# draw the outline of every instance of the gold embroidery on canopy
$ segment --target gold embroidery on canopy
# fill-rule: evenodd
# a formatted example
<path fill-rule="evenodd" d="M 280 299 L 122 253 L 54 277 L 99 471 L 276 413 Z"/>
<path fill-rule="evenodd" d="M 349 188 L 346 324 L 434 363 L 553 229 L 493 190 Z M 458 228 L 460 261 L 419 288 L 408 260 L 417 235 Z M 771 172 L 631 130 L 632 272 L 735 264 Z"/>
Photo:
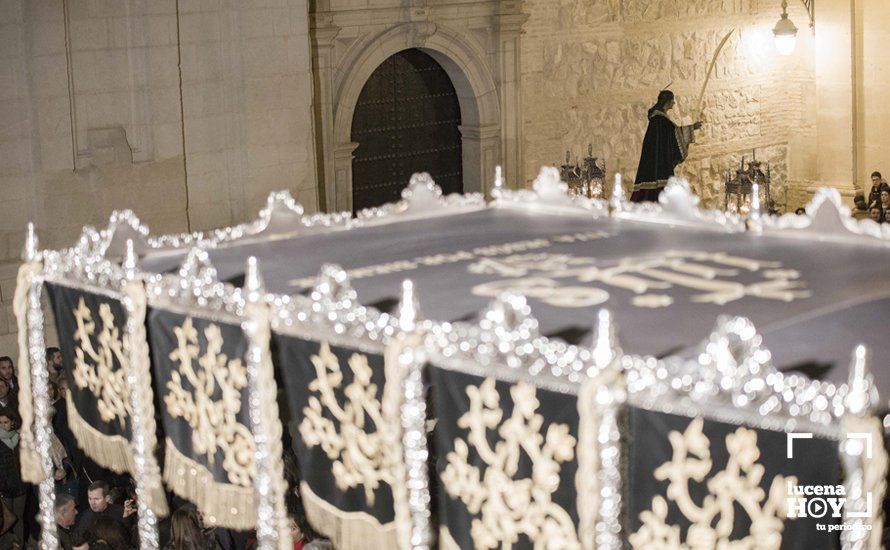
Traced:
<path fill-rule="evenodd" d="M 74 339 L 77 344 L 75 362 L 72 372 L 74 381 L 79 389 L 88 389 L 97 399 L 97 409 L 103 422 L 108 423 L 116 420 L 123 427 L 130 412 L 129 396 L 126 381 L 126 356 L 119 330 L 114 324 L 115 320 L 109 304 L 103 303 L 99 305 L 99 318 L 101 322 L 101 330 L 96 335 L 97 323 L 93 319 L 91 310 L 87 307 L 82 296 L 74 313 L 77 328 L 74 334 Z M 95 334 L 98 347 L 94 347 L 92 338 Z M 120 367 L 115 369 L 115 359 Z"/>
<path fill-rule="evenodd" d="M 348 365 L 354 376 L 353 381 L 341 390 L 343 375 L 338 359 L 331 351 L 328 342 L 322 342 L 318 354 L 310 356 L 317 377 L 309 385 L 309 391 L 313 392 L 303 410 L 304 417 L 299 428 L 304 443 L 310 447 L 320 446 L 333 463 L 332 471 L 338 487 L 342 490 L 362 486 L 367 502 L 373 506 L 376 490 L 382 482 L 392 486 L 394 474 L 394 457 L 387 445 L 388 438 L 387 425 L 383 418 L 381 402 L 377 397 L 377 385 L 370 382 L 372 373 L 365 355 L 355 353 L 350 356 Z M 346 399 L 342 407 L 335 393 L 340 390 Z M 368 419 L 376 429 L 372 430 Z"/>
<path fill-rule="evenodd" d="M 198 341 L 198 332 L 189 316 L 181 326 L 173 328 L 178 344 L 176 349 L 168 355 L 171 360 L 178 363 L 178 369 L 171 371 L 171 380 L 165 385 L 169 392 L 163 397 L 168 413 L 174 418 L 183 418 L 192 428 L 191 442 L 195 453 L 205 455 L 207 462 L 213 466 L 218 450 L 223 453 L 223 466 L 231 483 L 246 487 L 251 486 L 254 473 L 254 445 L 250 430 L 236 419 L 242 407 L 241 391 L 247 386 L 247 370 L 240 358 L 230 358 L 221 352 L 223 341 L 219 327 L 213 323 L 203 330 L 208 344 L 202 355 Z M 192 389 L 187 391 L 182 384 L 185 379 Z"/>
<path fill-rule="evenodd" d="M 513 402 L 512 416 L 502 423 L 503 415 L 494 379 L 488 378 L 479 386 L 468 386 L 466 391 L 470 401 L 470 408 L 458 421 L 458 426 L 470 430 L 467 439 L 486 466 L 484 473 L 469 463 L 469 447 L 463 439 L 454 439 L 454 450 L 447 455 L 448 463 L 440 479 L 449 495 L 462 501 L 471 515 L 482 515 L 472 520 L 471 534 L 475 548 L 508 548 L 525 534 L 534 544 L 534 548 L 560 548 L 568 550 L 581 547 L 574 524 L 568 512 L 552 500 L 552 495 L 559 488 L 561 464 L 573 459 L 576 441 L 566 424 L 550 423 L 545 435 L 541 433 L 544 419 L 537 411 L 539 404 L 534 386 L 522 383 L 512 386 L 510 391 Z M 523 451 L 532 462 L 531 478 L 515 479 Z M 496 430 L 501 439 L 493 448 L 489 445 L 488 432 Z"/>
<path fill-rule="evenodd" d="M 760 453 L 757 443 L 757 432 L 741 427 L 725 438 L 729 459 L 725 469 L 714 474 L 707 482 L 708 494 L 701 505 L 695 503 L 689 493 L 690 483 L 702 483 L 712 468 L 709 439 L 703 434 L 703 421 L 695 418 L 682 434 L 677 431 L 670 432 L 669 437 L 673 451 L 672 459 L 655 470 L 654 475 L 658 481 L 668 480 L 667 497 L 675 503 L 684 517 L 692 523 L 687 532 L 686 540 L 681 542 L 679 526 L 667 524 L 668 502 L 660 495 L 653 496 L 651 510 L 640 513 L 642 526 L 628 538 L 633 548 L 659 548 L 665 550 L 688 550 L 702 548 L 756 548 L 760 550 L 776 550 L 780 548 L 786 513 L 786 484 L 796 484 L 796 477 L 773 477 L 768 496 L 760 486 L 764 473 L 764 467 L 757 463 Z M 750 532 L 739 540 L 731 540 L 737 507 L 745 512 L 751 520 Z"/>

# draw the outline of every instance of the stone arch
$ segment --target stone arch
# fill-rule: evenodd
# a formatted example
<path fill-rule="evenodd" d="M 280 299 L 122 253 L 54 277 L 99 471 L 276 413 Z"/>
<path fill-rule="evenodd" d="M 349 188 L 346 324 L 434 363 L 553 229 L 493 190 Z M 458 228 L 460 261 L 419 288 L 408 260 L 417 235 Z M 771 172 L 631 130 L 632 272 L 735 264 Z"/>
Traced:
<path fill-rule="evenodd" d="M 433 57 L 444 69 L 454 85 L 461 108 L 462 124 L 464 188 L 466 192 L 482 192 L 486 190 L 498 157 L 500 138 L 500 110 L 495 80 L 485 60 L 487 55 L 464 37 L 442 26 L 427 22 L 402 24 L 358 45 L 338 66 L 334 79 L 340 83 L 334 94 L 334 124 L 332 130 L 334 174 L 326 178 L 326 194 L 336 197 L 336 210 L 351 210 L 352 190 L 352 153 L 357 145 L 351 141 L 352 119 L 361 90 L 375 69 L 388 58 L 398 52 L 410 48 L 418 48 Z"/>

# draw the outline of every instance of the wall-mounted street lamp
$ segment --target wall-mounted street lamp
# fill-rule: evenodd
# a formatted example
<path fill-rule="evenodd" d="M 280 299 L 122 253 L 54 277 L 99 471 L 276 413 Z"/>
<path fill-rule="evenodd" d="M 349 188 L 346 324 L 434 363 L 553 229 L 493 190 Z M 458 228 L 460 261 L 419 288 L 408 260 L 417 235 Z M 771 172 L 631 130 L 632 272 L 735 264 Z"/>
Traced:
<path fill-rule="evenodd" d="M 789 19 L 787 11 L 787 0 L 782 0 L 782 12 L 780 20 L 778 21 L 773 30 L 777 50 L 782 55 L 790 55 L 794 51 L 796 44 L 796 38 L 798 30 L 794 23 Z M 810 27 L 814 29 L 815 21 L 815 9 L 814 4 L 815 0 L 801 0 L 808 11 L 810 22 Z"/>

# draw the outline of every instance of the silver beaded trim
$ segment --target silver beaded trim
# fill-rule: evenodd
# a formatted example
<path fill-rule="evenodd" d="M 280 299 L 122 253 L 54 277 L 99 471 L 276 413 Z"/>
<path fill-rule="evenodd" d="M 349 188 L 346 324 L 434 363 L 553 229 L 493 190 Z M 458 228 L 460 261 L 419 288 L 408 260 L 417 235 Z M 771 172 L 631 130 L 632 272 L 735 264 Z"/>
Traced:
<path fill-rule="evenodd" d="M 781 373 L 771 365 L 769 351 L 761 347 L 761 339 L 752 323 L 744 318 L 721 317 L 709 338 L 700 347 L 696 357 L 688 360 L 676 357 L 660 361 L 654 358 L 625 355 L 621 362 L 626 377 L 630 403 L 641 408 L 692 417 L 701 415 L 719 421 L 781 431 L 805 430 L 833 438 L 840 437 L 838 420 L 845 412 L 844 399 L 848 391 L 848 386 L 810 380 L 803 375 Z"/>
<path fill-rule="evenodd" d="M 717 210 L 705 210 L 701 208 L 699 199 L 691 189 L 687 181 L 677 178 L 671 178 L 662 192 L 657 203 L 652 202 L 636 203 L 617 201 L 612 215 L 616 218 L 625 220 L 682 226 L 705 230 L 716 230 L 729 233 L 745 232 L 746 228 L 743 219 L 737 215 Z"/>
<path fill-rule="evenodd" d="M 409 547 L 413 550 L 428 550 L 433 540 L 431 520 L 431 498 L 429 484 L 427 433 L 427 415 L 423 375 L 425 363 L 423 349 L 406 347 L 397 359 L 404 376 L 401 389 L 404 399 L 400 408 L 400 418 L 402 430 L 402 447 L 406 472 L 407 505 L 410 518 Z"/>
<path fill-rule="evenodd" d="M 523 296 L 510 292 L 504 292 L 481 313 L 479 324 L 451 323 L 432 324 L 425 346 L 431 353 L 431 359 L 436 365 L 480 376 L 495 376 L 511 381 L 522 381 L 560 393 L 577 394 L 581 381 L 596 370 L 591 349 L 571 345 L 541 336 L 538 329 L 538 322 L 532 315 L 526 300 Z"/>
<path fill-rule="evenodd" d="M 561 181 L 559 170 L 553 167 L 542 167 L 540 173 L 534 181 L 531 189 L 511 190 L 506 189 L 501 185 L 497 185 L 493 188 L 492 195 L 495 207 L 517 209 L 544 212 L 555 215 L 581 215 L 586 217 L 599 218 L 609 216 L 609 203 L 604 200 L 569 195 L 567 183 Z"/>
<path fill-rule="evenodd" d="M 345 345 L 363 351 L 382 355 L 386 346 L 399 330 L 397 319 L 391 315 L 360 305 L 346 273 L 340 266 L 328 264 L 321 267 L 316 284 L 308 297 L 276 295 L 270 297 L 273 308 L 273 331 L 283 334 L 328 341 L 334 344 Z"/>
<path fill-rule="evenodd" d="M 34 430 L 36 451 L 40 457 L 40 465 L 46 476 L 38 485 L 39 509 L 39 516 L 42 532 L 40 544 L 41 550 L 53 550 L 59 546 L 55 516 L 55 481 L 51 474 L 54 470 L 50 452 L 53 433 L 51 421 L 51 405 L 49 401 L 49 375 L 46 363 L 44 336 L 44 318 L 41 301 L 43 285 L 42 277 L 36 276 L 31 279 L 28 294 L 28 341 L 32 383 L 32 395 L 34 406 Z"/>
<path fill-rule="evenodd" d="M 763 235 L 812 239 L 855 244 L 866 244 L 890 246 L 890 227 L 886 224 L 880 225 L 870 219 L 858 220 L 853 218 L 849 207 L 845 205 L 838 191 L 832 188 L 819 188 L 806 207 L 806 215 L 786 214 L 782 216 L 763 216 L 761 222 Z"/>
<path fill-rule="evenodd" d="M 389 203 L 379 207 L 364 209 L 357 213 L 357 225 L 369 225 L 379 222 L 399 221 L 439 215 L 449 215 L 486 209 L 484 197 L 480 193 L 456 194 L 442 196 L 442 190 L 426 172 L 413 174 L 410 179 L 407 187 L 401 193 L 402 200 L 395 203 Z"/>

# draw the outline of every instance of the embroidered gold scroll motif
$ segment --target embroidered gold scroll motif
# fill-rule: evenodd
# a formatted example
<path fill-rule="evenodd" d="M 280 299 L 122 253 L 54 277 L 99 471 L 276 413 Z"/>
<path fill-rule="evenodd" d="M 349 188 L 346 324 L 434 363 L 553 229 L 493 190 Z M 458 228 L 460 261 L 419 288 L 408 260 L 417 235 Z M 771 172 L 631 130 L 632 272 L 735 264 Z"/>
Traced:
<path fill-rule="evenodd" d="M 250 487 L 255 470 L 253 458 L 254 452 L 253 440 L 248 428 L 236 419 L 242 407 L 241 391 L 247 386 L 247 370 L 240 358 L 230 358 L 221 352 L 223 340 L 219 327 L 213 323 L 203 330 L 208 344 L 202 354 L 200 349 L 197 330 L 189 316 L 180 327 L 175 327 L 174 332 L 178 343 L 177 347 L 168 357 L 179 365 L 171 374 L 171 379 L 166 385 L 168 392 L 164 397 L 164 403 L 171 417 L 184 419 L 192 429 L 191 441 L 194 453 L 205 456 L 210 465 L 215 464 L 217 452 L 223 452 L 223 466 L 231 483 L 239 486 Z M 184 388 L 183 381 L 188 383 L 190 389 Z"/>
<path fill-rule="evenodd" d="M 317 376 L 309 385 L 309 391 L 313 392 L 303 410 L 304 417 L 299 428 L 302 439 L 309 448 L 319 446 L 333 462 L 332 472 L 338 487 L 342 490 L 362 486 L 367 502 L 373 506 L 376 491 L 381 483 L 392 484 L 394 477 L 394 458 L 387 446 L 387 424 L 383 419 L 381 402 L 377 397 L 377 385 L 370 382 L 372 373 L 365 355 L 353 353 L 348 360 L 348 365 L 353 374 L 353 381 L 342 389 L 343 375 L 338 359 L 327 342 L 322 342 L 318 354 L 310 357 Z M 345 402 L 341 406 L 337 393 L 345 395 Z"/>
<path fill-rule="evenodd" d="M 454 442 L 454 450 L 447 455 L 447 465 L 440 479 L 449 495 L 462 501 L 474 518 L 471 525 L 471 534 L 475 548 L 510 548 L 522 534 L 532 540 L 535 548 L 580 549 L 580 544 L 574 524 L 568 512 L 552 500 L 552 495 L 559 488 L 561 464 L 574 458 L 576 441 L 566 424 L 550 423 L 545 435 L 541 433 L 544 419 L 537 411 L 539 404 L 534 386 L 522 383 L 512 386 L 510 391 L 513 402 L 512 416 L 502 423 L 503 413 L 493 379 L 487 379 L 479 386 L 468 386 L 466 391 L 470 401 L 470 408 L 458 421 L 458 426 L 470 430 L 466 441 L 457 437 Z M 523 452 L 531 463 L 531 477 L 516 479 Z M 484 473 L 470 463 L 468 442 L 486 466 Z M 489 444 L 489 431 L 496 431 L 500 439 L 493 447 Z"/>
<path fill-rule="evenodd" d="M 130 412 L 129 396 L 126 381 L 126 355 L 123 348 L 123 342 L 109 304 L 100 304 L 98 317 L 102 325 L 97 335 L 97 322 L 93 320 L 93 312 L 85 305 L 85 300 L 81 297 L 74 312 L 77 327 L 74 336 L 77 346 L 75 350 L 75 363 L 72 373 L 77 388 L 89 390 L 97 399 L 96 406 L 103 422 L 107 423 L 116 421 L 123 427 Z M 120 367 L 115 369 L 115 359 Z M 96 340 L 95 345 L 93 339 L 94 335 Z"/>
<path fill-rule="evenodd" d="M 786 510 L 786 484 L 796 484 L 796 477 L 776 476 L 772 481 L 768 495 L 760 486 L 764 473 L 764 467 L 756 462 L 760 457 L 756 431 L 740 428 L 725 437 L 729 458 L 725 469 L 716 473 L 706 482 L 709 493 L 700 505 L 694 502 L 689 492 L 690 483 L 702 483 L 713 467 L 710 451 L 710 441 L 703 433 L 703 421 L 695 418 L 681 435 L 678 431 L 670 432 L 669 437 L 673 451 L 673 457 L 654 471 L 656 480 L 668 480 L 667 497 L 676 504 L 683 516 L 691 522 L 685 541 L 681 541 L 680 526 L 666 524 L 669 503 L 661 495 L 653 496 L 651 510 L 640 513 L 642 527 L 628 538 L 633 548 L 657 548 L 667 550 L 691 550 L 709 548 L 755 548 L 759 550 L 777 550 L 781 547 Z M 731 540 L 737 510 L 743 510 L 751 520 L 750 531 L 743 538 Z"/>

